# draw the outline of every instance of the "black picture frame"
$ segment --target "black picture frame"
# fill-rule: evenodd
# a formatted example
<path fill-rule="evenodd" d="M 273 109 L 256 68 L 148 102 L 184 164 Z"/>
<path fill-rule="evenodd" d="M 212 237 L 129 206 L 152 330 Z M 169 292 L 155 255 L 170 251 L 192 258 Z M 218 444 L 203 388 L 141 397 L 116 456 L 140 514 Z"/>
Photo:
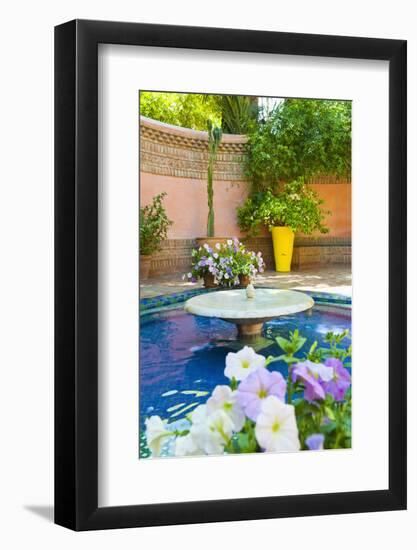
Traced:
<path fill-rule="evenodd" d="M 397 40 L 317 35 L 214 28 L 206 28 L 98 21 L 74 20 L 55 27 L 55 523 L 76 530 L 86 530 L 316 515 L 395 510 L 406 509 L 406 40 Z M 179 48 L 232 51 L 380 60 L 389 61 L 389 342 L 389 489 L 328 494 L 318 494 L 111 507 L 98 507 L 98 313 L 98 43 Z"/>

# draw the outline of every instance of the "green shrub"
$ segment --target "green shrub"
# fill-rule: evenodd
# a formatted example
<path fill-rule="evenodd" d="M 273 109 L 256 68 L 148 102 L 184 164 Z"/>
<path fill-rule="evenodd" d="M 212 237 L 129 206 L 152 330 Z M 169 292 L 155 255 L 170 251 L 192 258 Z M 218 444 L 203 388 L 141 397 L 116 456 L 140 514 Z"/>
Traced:
<path fill-rule="evenodd" d="M 312 100 L 308 99 L 286 99 L 270 112 L 262 122 L 254 127 L 249 136 L 246 175 L 253 184 L 254 190 L 274 190 L 277 182 L 292 181 L 300 177 L 309 178 L 318 174 L 333 174 L 340 177 L 350 176 L 351 168 L 351 101 Z"/>
<path fill-rule="evenodd" d="M 160 250 L 162 242 L 167 238 L 167 231 L 169 227 L 173 223 L 167 216 L 162 203 L 167 193 L 164 192 L 153 197 L 151 204 L 140 208 L 140 255 L 149 255 L 159 250 Z"/>
<path fill-rule="evenodd" d="M 278 193 L 274 194 L 269 190 L 256 192 L 248 198 L 242 206 L 237 209 L 238 224 L 241 230 L 251 235 L 257 235 L 262 225 L 266 225 L 269 229 L 275 226 L 288 226 L 295 232 L 301 232 L 305 234 L 311 234 L 315 229 L 323 233 L 329 232 L 323 223 L 324 218 L 328 211 L 323 211 L 321 207 L 324 201 L 299 178 L 282 186 Z"/>
<path fill-rule="evenodd" d="M 221 126 L 224 133 L 239 134 L 246 134 L 256 122 L 258 110 L 256 97 L 248 96 L 236 96 L 167 92 L 140 92 L 140 114 L 153 119 L 166 123 L 197 130 L 207 130 L 207 120 L 210 119 L 215 126 Z"/>
<path fill-rule="evenodd" d="M 207 119 L 209 119 L 216 125 L 221 125 L 222 111 L 219 99 L 219 96 L 211 95 L 188 93 L 148 92 L 140 92 L 140 114 L 153 119 L 166 123 L 197 130 L 207 130 Z"/>
<path fill-rule="evenodd" d="M 236 134 L 247 134 L 256 123 L 258 112 L 258 98 L 250 96 L 221 96 L 222 122 L 222 128 L 225 133 Z"/>

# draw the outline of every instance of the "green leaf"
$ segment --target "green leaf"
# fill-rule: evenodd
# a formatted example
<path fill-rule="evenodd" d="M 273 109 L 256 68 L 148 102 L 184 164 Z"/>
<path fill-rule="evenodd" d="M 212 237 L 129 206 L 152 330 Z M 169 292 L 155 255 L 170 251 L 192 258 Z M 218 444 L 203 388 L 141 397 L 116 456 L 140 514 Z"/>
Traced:
<path fill-rule="evenodd" d="M 335 415 L 333 411 L 330 407 L 326 406 L 324 409 L 327 416 L 330 420 L 335 420 Z"/>
<path fill-rule="evenodd" d="M 282 337 L 278 336 L 275 339 L 278 345 L 286 352 L 287 352 L 291 345 L 290 341 Z"/>
<path fill-rule="evenodd" d="M 295 353 L 301 349 L 304 345 L 307 340 L 306 338 L 298 338 L 295 349 L 294 349 L 293 353 Z"/>
<path fill-rule="evenodd" d="M 320 429 L 321 432 L 325 434 L 329 434 L 336 430 L 337 426 L 336 422 L 333 421 L 322 425 Z"/>

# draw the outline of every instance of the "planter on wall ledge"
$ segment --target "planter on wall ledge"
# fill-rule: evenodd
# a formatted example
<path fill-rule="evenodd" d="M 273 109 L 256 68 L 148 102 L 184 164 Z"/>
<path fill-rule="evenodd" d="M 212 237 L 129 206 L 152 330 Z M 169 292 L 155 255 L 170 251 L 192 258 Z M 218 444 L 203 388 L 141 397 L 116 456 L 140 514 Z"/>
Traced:
<path fill-rule="evenodd" d="M 271 230 L 272 236 L 276 270 L 278 272 L 291 272 L 291 264 L 293 252 L 294 236 L 294 232 L 288 227 L 273 227 Z"/>
<path fill-rule="evenodd" d="M 207 288 L 214 288 L 218 286 L 218 285 L 215 284 L 214 279 L 214 275 L 210 273 L 206 273 L 203 277 L 204 283 L 204 287 Z"/>
<path fill-rule="evenodd" d="M 145 280 L 148 279 L 151 265 L 151 256 L 149 255 L 140 255 L 140 264 L 139 262 L 140 270 L 140 276 L 141 280 Z"/>
<path fill-rule="evenodd" d="M 239 275 L 239 285 L 230 287 L 223 287 L 224 290 L 230 289 L 243 288 L 245 289 L 251 281 L 251 280 L 250 276 L 244 275 Z M 215 288 L 220 286 L 214 283 L 214 277 L 215 276 L 210 273 L 206 273 L 203 277 L 204 285 L 205 288 Z"/>
<path fill-rule="evenodd" d="M 251 283 L 251 279 L 249 275 L 239 275 L 239 283 L 238 288 L 245 288 Z"/>

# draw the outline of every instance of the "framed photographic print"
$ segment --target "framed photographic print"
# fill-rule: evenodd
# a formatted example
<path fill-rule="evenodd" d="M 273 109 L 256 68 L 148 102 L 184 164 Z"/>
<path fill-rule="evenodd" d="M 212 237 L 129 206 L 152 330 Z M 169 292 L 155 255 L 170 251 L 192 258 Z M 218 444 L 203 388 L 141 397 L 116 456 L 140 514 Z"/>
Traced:
<path fill-rule="evenodd" d="M 75 530 L 99 529 L 405 509 L 406 500 L 406 41 L 394 40 L 76 20 L 55 27 L 56 356 L 55 365 L 55 522 Z"/>

